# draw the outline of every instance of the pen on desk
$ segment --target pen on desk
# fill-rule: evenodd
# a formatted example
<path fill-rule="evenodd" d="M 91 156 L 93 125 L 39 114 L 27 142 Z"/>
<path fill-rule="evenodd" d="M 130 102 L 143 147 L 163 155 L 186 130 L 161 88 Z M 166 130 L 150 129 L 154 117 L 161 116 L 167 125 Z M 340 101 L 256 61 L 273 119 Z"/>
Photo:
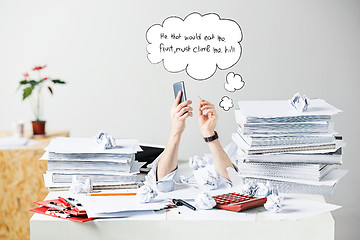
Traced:
<path fill-rule="evenodd" d="M 172 201 L 175 205 L 179 206 L 183 206 L 182 205 L 187 207 L 195 211 L 196 209 L 195 207 L 185 201 L 181 199 L 172 199 Z"/>
<path fill-rule="evenodd" d="M 94 193 L 90 194 L 90 196 L 123 196 L 136 195 L 136 193 Z"/>

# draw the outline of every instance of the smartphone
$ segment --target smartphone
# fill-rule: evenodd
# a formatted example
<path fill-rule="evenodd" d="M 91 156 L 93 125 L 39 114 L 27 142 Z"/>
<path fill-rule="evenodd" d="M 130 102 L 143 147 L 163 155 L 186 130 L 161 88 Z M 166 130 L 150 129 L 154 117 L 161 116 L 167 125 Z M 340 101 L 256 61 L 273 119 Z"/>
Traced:
<path fill-rule="evenodd" d="M 181 100 L 180 98 L 180 103 L 181 103 L 187 100 L 185 88 L 185 85 L 183 81 L 179 81 L 181 82 L 177 82 L 173 84 L 173 86 L 175 98 L 177 97 L 179 91 L 183 92 L 182 93 Z"/>

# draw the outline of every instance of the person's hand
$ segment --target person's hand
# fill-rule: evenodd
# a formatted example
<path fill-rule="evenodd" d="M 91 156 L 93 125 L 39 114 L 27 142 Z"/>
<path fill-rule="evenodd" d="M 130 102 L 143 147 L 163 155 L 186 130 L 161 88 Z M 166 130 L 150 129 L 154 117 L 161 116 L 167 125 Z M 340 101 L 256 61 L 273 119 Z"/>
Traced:
<path fill-rule="evenodd" d="M 185 121 L 188 117 L 192 117 L 193 115 L 192 110 L 194 109 L 190 106 L 189 105 L 193 102 L 190 100 L 188 100 L 181 103 L 180 102 L 181 97 L 182 93 L 180 90 L 177 96 L 171 109 L 172 133 L 177 134 L 182 134 L 185 128 Z"/>
<path fill-rule="evenodd" d="M 218 116 L 215 109 L 215 106 L 209 102 L 204 100 L 201 100 L 198 110 L 198 122 L 201 133 L 203 137 L 209 137 L 214 135 L 214 129 L 218 119 Z"/>

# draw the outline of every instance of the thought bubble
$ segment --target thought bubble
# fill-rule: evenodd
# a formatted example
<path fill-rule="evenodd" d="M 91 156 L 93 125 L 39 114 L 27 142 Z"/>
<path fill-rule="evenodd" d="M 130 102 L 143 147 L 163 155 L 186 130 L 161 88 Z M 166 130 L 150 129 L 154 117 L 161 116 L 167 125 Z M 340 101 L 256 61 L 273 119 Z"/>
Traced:
<path fill-rule="evenodd" d="M 223 96 L 219 104 L 220 107 L 224 109 L 222 110 L 228 111 L 234 106 L 233 101 L 232 99 L 227 96 Z"/>
<path fill-rule="evenodd" d="M 230 92 L 234 92 L 237 90 L 239 90 L 244 87 L 245 83 L 242 79 L 241 75 L 237 74 L 236 74 L 233 72 L 229 72 L 226 77 L 226 83 L 224 84 L 225 90 L 229 91 Z"/>
<path fill-rule="evenodd" d="M 202 15 L 198 13 L 192 13 L 183 19 L 175 16 L 166 18 L 162 24 L 157 24 L 153 25 L 147 30 L 146 37 L 149 44 L 147 47 L 148 58 L 151 63 L 156 64 L 163 62 L 164 68 L 168 71 L 174 73 L 185 70 L 189 76 L 196 80 L 205 80 L 213 76 L 218 68 L 222 70 L 228 69 L 237 63 L 241 57 L 242 49 L 240 43 L 242 39 L 242 32 L 240 26 L 234 21 L 230 19 L 221 19 L 219 15 L 212 13 Z"/>

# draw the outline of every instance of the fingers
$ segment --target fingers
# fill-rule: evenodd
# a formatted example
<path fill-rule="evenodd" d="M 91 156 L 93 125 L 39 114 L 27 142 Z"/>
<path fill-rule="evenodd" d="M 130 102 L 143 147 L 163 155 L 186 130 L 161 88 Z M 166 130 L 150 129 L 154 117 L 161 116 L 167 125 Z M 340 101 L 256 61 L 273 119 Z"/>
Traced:
<path fill-rule="evenodd" d="M 192 112 L 193 108 L 191 106 L 188 106 L 184 107 L 181 109 L 180 110 L 177 114 L 177 115 L 181 116 L 185 114 L 187 112 Z"/>
<path fill-rule="evenodd" d="M 179 105 L 181 99 L 182 93 L 182 91 L 179 91 L 174 102 L 173 107 L 174 108 Z"/>
<path fill-rule="evenodd" d="M 179 104 L 178 104 L 175 110 L 177 112 L 178 112 L 183 108 L 191 104 L 193 102 L 190 100 L 188 100 L 183 102 Z"/>
<path fill-rule="evenodd" d="M 211 110 L 205 110 L 204 116 L 208 117 L 207 118 L 211 120 L 215 120 L 216 118 L 216 112 L 215 112 Z"/>
<path fill-rule="evenodd" d="M 217 113 L 216 114 L 215 106 L 209 102 L 205 100 L 202 100 L 199 105 L 198 111 L 198 115 L 204 115 L 211 119 L 216 117 Z"/>
<path fill-rule="evenodd" d="M 178 119 L 183 120 L 184 120 L 189 117 L 192 117 L 193 115 L 193 113 L 189 111 L 190 112 L 187 112 L 184 114 Z"/>
<path fill-rule="evenodd" d="M 201 105 L 201 101 L 199 104 L 198 110 L 197 113 L 198 111 L 198 116 L 201 116 L 202 114 Z"/>
<path fill-rule="evenodd" d="M 182 93 L 183 92 L 179 91 L 177 96 L 174 102 L 173 106 L 171 110 L 171 114 L 174 118 L 181 110 L 182 114 L 180 116 L 187 111 L 191 111 L 194 110 L 189 105 L 193 102 L 190 100 L 185 101 L 181 103 L 180 104 Z M 187 107 L 189 106 L 189 108 L 187 108 L 185 107 Z M 186 109 L 184 110 L 183 110 L 184 108 Z"/>
<path fill-rule="evenodd" d="M 201 107 L 200 110 L 205 111 L 203 110 L 214 109 L 216 108 L 212 105 L 205 105 Z"/>
<path fill-rule="evenodd" d="M 205 100 L 202 100 L 200 103 L 200 107 L 199 105 L 200 110 L 204 110 L 206 109 L 213 108 L 213 109 L 215 108 L 214 105 L 209 102 Z"/>
<path fill-rule="evenodd" d="M 200 105 L 214 105 L 208 101 L 204 100 L 201 100 Z"/>

